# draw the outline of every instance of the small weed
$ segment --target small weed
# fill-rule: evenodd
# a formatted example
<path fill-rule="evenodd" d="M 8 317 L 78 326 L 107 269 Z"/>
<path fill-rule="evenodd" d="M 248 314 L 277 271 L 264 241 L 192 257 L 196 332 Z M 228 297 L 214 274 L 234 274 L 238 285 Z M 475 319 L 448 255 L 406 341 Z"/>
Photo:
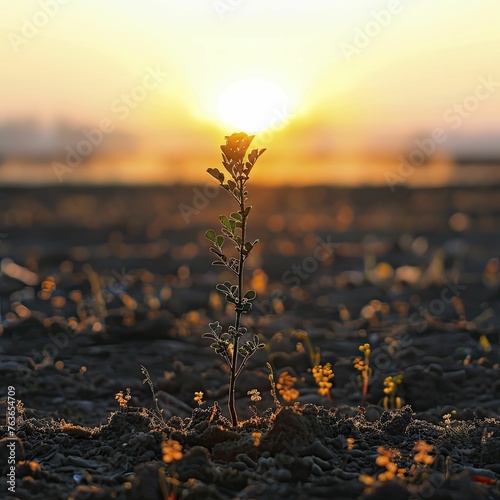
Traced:
<path fill-rule="evenodd" d="M 283 335 L 289 335 L 301 341 L 297 345 L 297 350 L 303 349 L 302 343 L 305 344 L 312 368 L 313 367 L 320 364 L 320 349 L 317 347 L 314 349 L 309 336 L 307 332 L 303 330 L 296 330 L 286 329 L 276 334 L 273 338 L 279 338 Z"/>
<path fill-rule="evenodd" d="M 252 437 L 254 441 L 254 446 L 257 447 L 260 445 L 260 439 L 262 435 L 262 433 L 257 431 L 252 433 Z"/>
<path fill-rule="evenodd" d="M 171 463 L 183 459 L 182 446 L 178 441 L 171 439 L 167 440 L 162 442 L 161 446 L 162 452 L 162 460 L 166 463 Z"/>
<path fill-rule="evenodd" d="M 372 370 L 370 366 L 370 357 L 371 351 L 370 344 L 366 343 L 363 345 L 359 346 L 359 350 L 364 354 L 363 358 L 357 356 L 354 362 L 354 367 L 360 372 L 358 376 L 358 382 L 360 386 L 362 394 L 361 405 L 365 404 L 369 384 L 372 374 Z"/>
<path fill-rule="evenodd" d="M 25 410 L 23 402 L 19 399 L 16 403 L 16 411 L 17 413 L 16 424 L 18 427 L 21 426 L 24 421 L 25 415 Z"/>
<path fill-rule="evenodd" d="M 334 377 L 333 371 L 329 362 L 323 366 L 319 364 L 315 365 L 312 369 L 312 373 L 316 383 L 319 387 L 318 392 L 319 394 L 328 398 L 329 402 L 333 402 L 332 401 L 330 390 L 333 384 L 329 381 Z"/>
<path fill-rule="evenodd" d="M 397 386 L 402 383 L 403 377 L 402 373 L 395 376 L 389 376 L 384 379 L 384 393 L 385 395 L 382 400 L 382 405 L 386 411 L 387 410 L 401 409 L 402 405 L 402 400 L 400 397 L 396 396 L 397 392 Z"/>
<path fill-rule="evenodd" d="M 200 391 L 193 393 L 195 394 L 194 401 L 198 403 L 199 406 L 203 405 L 205 402 L 203 399 L 204 393 L 201 391 Z"/>
<path fill-rule="evenodd" d="M 433 446 L 428 444 L 424 441 L 420 441 L 415 444 L 414 449 L 415 455 L 414 460 L 417 464 L 421 464 L 425 466 L 434 464 L 434 457 L 428 454 L 433 450 Z"/>
<path fill-rule="evenodd" d="M 130 401 L 131 397 L 131 389 L 127 388 L 125 393 L 122 392 L 124 391 L 119 391 L 119 392 L 115 394 L 115 398 L 118 402 L 122 411 L 126 411 L 127 409 L 128 402 Z"/>
<path fill-rule="evenodd" d="M 257 408 L 256 409 L 255 403 L 256 403 L 262 400 L 260 393 L 257 389 L 253 389 L 247 392 L 247 395 L 251 396 L 250 397 L 250 399 L 253 404 L 249 407 L 253 414 L 256 416 L 258 415 Z"/>
<path fill-rule="evenodd" d="M 299 391 L 292 386 L 297 382 L 297 378 L 289 374 L 288 371 L 284 371 L 280 376 L 276 385 L 276 387 L 285 402 L 289 402 L 293 401 L 299 397 Z"/>

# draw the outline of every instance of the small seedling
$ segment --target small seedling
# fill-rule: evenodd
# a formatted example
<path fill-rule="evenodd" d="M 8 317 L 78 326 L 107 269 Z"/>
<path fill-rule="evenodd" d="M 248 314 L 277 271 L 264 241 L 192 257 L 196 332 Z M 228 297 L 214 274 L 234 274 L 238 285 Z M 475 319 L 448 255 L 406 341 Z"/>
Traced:
<path fill-rule="evenodd" d="M 260 441 L 262 434 L 261 432 L 256 431 L 252 433 L 253 443 L 255 447 L 259 447 L 260 445 Z"/>
<path fill-rule="evenodd" d="M 249 407 L 253 414 L 256 416 L 258 415 L 257 409 L 255 405 L 258 402 L 262 400 L 260 393 L 257 389 L 252 389 L 246 392 L 249 397 L 250 395 L 250 399 L 253 404 Z"/>
<path fill-rule="evenodd" d="M 402 406 L 402 399 L 396 395 L 398 385 L 402 383 L 403 377 L 402 373 L 395 376 L 389 376 L 385 378 L 383 383 L 384 387 L 384 393 L 385 395 L 382 400 L 382 405 L 385 410 L 391 410 L 400 409 Z"/>
<path fill-rule="evenodd" d="M 377 477 L 374 476 L 376 475 L 362 474 L 357 478 L 367 487 L 365 490 L 365 494 L 370 494 L 374 492 L 374 487 L 382 483 L 394 480 L 397 476 L 401 481 L 405 478 L 406 468 L 399 468 L 396 463 L 396 459 L 399 458 L 399 454 L 395 450 L 387 448 L 383 446 L 379 446 L 377 449 L 378 456 L 375 462 L 379 467 L 383 467 L 385 470 L 379 473 Z"/>
<path fill-rule="evenodd" d="M 182 445 L 177 441 L 172 439 L 162 441 L 161 445 L 162 453 L 162 460 L 166 463 L 171 463 L 175 461 L 181 460 L 183 457 L 182 449 Z"/>
<path fill-rule="evenodd" d="M 16 407 L 17 415 L 16 422 L 17 426 L 22 426 L 20 425 L 24 422 L 25 416 L 25 411 L 24 404 L 21 400 L 17 400 Z"/>
<path fill-rule="evenodd" d="M 127 388 L 125 394 L 123 391 L 119 391 L 119 392 L 115 394 L 115 398 L 118 402 L 122 411 L 126 411 L 127 409 L 128 402 L 130 401 L 131 397 L 131 389 Z"/>
<path fill-rule="evenodd" d="M 316 383 L 319 386 L 318 393 L 323 396 L 327 396 L 328 400 L 331 402 L 332 400 L 330 392 L 332 385 L 330 381 L 334 376 L 334 374 L 330 363 L 326 363 L 325 365 L 318 364 L 312 368 L 312 373 Z"/>
<path fill-rule="evenodd" d="M 365 404 L 366 396 L 367 396 L 369 383 L 372 375 L 372 370 L 370 366 L 370 357 L 371 351 L 370 344 L 366 343 L 363 345 L 359 346 L 359 350 L 364 354 L 364 360 L 360 357 L 356 357 L 354 361 L 354 367 L 360 372 L 358 376 L 358 381 L 361 387 L 362 395 L 361 405 Z"/>
<path fill-rule="evenodd" d="M 302 330 L 292 330 L 291 333 L 294 337 L 305 343 L 308 353 L 312 367 L 319 365 L 320 361 L 320 350 L 318 346 L 314 349 L 309 336 L 307 332 Z"/>
<path fill-rule="evenodd" d="M 204 393 L 201 391 L 200 391 L 193 393 L 195 394 L 194 401 L 198 403 L 199 406 L 203 405 L 205 402 L 203 399 Z"/>
<path fill-rule="evenodd" d="M 293 401 L 299 397 L 299 391 L 293 386 L 297 382 L 297 378 L 289 374 L 288 371 L 284 371 L 280 376 L 276 385 L 276 387 L 285 402 L 289 402 Z"/>
<path fill-rule="evenodd" d="M 433 451 L 434 447 L 424 441 L 420 441 L 415 444 L 413 451 L 415 452 L 414 461 L 419 464 L 422 464 L 423 466 L 432 465 L 434 461 L 434 457 L 428 454 Z"/>
<path fill-rule="evenodd" d="M 225 331 L 218 321 L 209 324 L 210 331 L 202 336 L 212 339 L 211 348 L 225 359 L 230 371 L 229 380 L 229 396 L 228 405 L 232 426 L 238 426 L 238 419 L 235 404 L 235 387 L 236 381 L 246 363 L 257 350 L 265 347 L 265 344 L 259 342 L 258 336 L 254 334 L 253 339 L 240 345 L 240 341 L 247 332 L 246 328 L 241 326 L 242 314 L 248 314 L 252 309 L 252 302 L 256 297 L 256 292 L 252 290 L 244 291 L 244 274 L 245 262 L 259 240 L 247 241 L 247 225 L 251 207 L 246 204 L 247 198 L 246 184 L 253 166 L 265 149 L 251 151 L 247 156 L 247 150 L 254 137 L 243 133 L 236 133 L 226 137 L 226 144 L 221 146 L 222 154 L 222 162 L 230 177 L 226 181 L 225 174 L 213 167 L 207 170 L 233 198 L 237 202 L 238 210 L 227 215 L 220 214 L 221 234 L 210 228 L 205 235 L 211 243 L 210 250 L 217 259 L 211 264 L 227 268 L 235 277 L 236 283 L 229 281 L 217 284 L 216 289 L 224 295 L 227 302 L 234 304 L 235 316 L 234 324 Z M 236 251 L 236 256 L 228 256 L 224 247 L 226 239 L 233 241 Z"/>

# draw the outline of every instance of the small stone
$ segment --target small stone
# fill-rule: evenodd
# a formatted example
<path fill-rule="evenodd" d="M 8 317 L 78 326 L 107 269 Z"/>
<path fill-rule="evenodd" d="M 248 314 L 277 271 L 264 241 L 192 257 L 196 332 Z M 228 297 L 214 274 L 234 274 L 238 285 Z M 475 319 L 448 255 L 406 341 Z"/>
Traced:
<path fill-rule="evenodd" d="M 335 457 L 332 452 L 329 448 L 327 448 L 320 440 L 316 440 L 300 454 L 303 456 L 315 456 L 320 458 L 324 460 L 329 460 Z"/>
<path fill-rule="evenodd" d="M 239 461 L 231 464 L 231 467 L 241 472 L 247 470 L 247 468 L 246 464 L 240 461 Z"/>

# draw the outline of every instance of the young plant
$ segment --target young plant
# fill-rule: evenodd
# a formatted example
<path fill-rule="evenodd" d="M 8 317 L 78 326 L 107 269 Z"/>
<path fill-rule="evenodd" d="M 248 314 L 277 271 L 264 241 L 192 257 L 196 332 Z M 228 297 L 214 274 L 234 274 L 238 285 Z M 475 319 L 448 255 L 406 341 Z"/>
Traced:
<path fill-rule="evenodd" d="M 388 376 L 385 378 L 383 383 L 384 387 L 384 393 L 385 395 L 382 400 L 382 405 L 385 410 L 389 410 L 401 409 L 402 405 L 402 401 L 400 397 L 397 396 L 397 386 L 402 383 L 403 375 L 401 372 L 400 374 L 393 376 Z"/>
<path fill-rule="evenodd" d="M 247 156 L 247 150 L 254 137 L 243 133 L 234 133 L 226 138 L 226 144 L 221 146 L 223 165 L 229 174 L 227 181 L 224 173 L 215 168 L 210 168 L 206 171 L 219 182 L 221 187 L 229 193 L 236 202 L 238 209 L 228 215 L 220 215 L 221 234 L 217 234 L 215 230 L 210 229 L 205 233 L 211 244 L 210 250 L 217 259 L 211 264 L 227 268 L 235 277 L 236 284 L 229 281 L 217 284 L 216 289 L 224 295 L 227 302 L 235 305 L 235 322 L 225 331 L 218 321 L 209 324 L 210 331 L 202 336 L 214 340 L 210 347 L 225 359 L 230 371 L 228 406 L 232 425 L 237 427 L 238 421 L 235 404 L 235 383 L 245 364 L 257 350 L 263 348 L 265 344 L 260 343 L 257 335 L 240 345 L 241 338 L 247 333 L 247 329 L 241 326 L 242 315 L 251 312 L 252 302 L 257 296 L 254 290 L 243 291 L 245 261 L 259 240 L 247 241 L 247 228 L 248 218 L 252 207 L 246 204 L 248 192 L 246 186 L 250 173 L 258 158 L 266 149 L 252 150 Z M 236 250 L 236 256 L 228 256 L 223 246 L 227 239 L 233 242 Z"/>
<path fill-rule="evenodd" d="M 289 371 L 284 371 L 280 376 L 276 385 L 276 387 L 279 391 L 279 393 L 282 397 L 285 402 L 289 402 L 293 401 L 298 398 L 300 394 L 298 390 L 293 386 L 297 381 L 297 377 L 294 377 L 287 372 Z"/>
<path fill-rule="evenodd" d="M 127 409 L 128 402 L 130 401 L 131 397 L 131 389 L 127 388 L 125 394 L 123 391 L 119 391 L 119 392 L 115 394 L 115 398 L 119 404 L 122 411 L 126 411 Z"/>
<path fill-rule="evenodd" d="M 331 404 L 332 400 L 330 390 L 333 385 L 330 381 L 334 376 L 334 374 L 329 362 L 324 365 L 316 364 L 312 369 L 312 373 L 316 383 L 319 386 L 318 393 L 323 396 L 326 396 Z"/>
<path fill-rule="evenodd" d="M 362 396 L 361 405 L 363 406 L 365 404 L 366 396 L 367 396 L 369 383 L 373 372 L 370 366 L 370 357 L 371 351 L 370 344 L 366 343 L 360 346 L 359 345 L 359 349 L 364 355 L 364 360 L 360 357 L 356 357 L 354 361 L 354 367 L 359 371 L 358 378 L 358 382 L 361 388 Z"/>

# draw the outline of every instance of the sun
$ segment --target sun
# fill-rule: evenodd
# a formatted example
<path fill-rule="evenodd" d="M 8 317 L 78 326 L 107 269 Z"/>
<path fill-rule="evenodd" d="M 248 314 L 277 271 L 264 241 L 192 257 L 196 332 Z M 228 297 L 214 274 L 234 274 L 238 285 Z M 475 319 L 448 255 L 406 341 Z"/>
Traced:
<path fill-rule="evenodd" d="M 237 127 L 243 132 L 258 132 L 283 122 L 286 118 L 288 102 L 287 96 L 281 87 L 273 82 L 266 80 L 254 78 L 249 78 L 236 81 L 225 89 L 220 96 L 218 103 L 219 118 L 226 124 Z"/>

